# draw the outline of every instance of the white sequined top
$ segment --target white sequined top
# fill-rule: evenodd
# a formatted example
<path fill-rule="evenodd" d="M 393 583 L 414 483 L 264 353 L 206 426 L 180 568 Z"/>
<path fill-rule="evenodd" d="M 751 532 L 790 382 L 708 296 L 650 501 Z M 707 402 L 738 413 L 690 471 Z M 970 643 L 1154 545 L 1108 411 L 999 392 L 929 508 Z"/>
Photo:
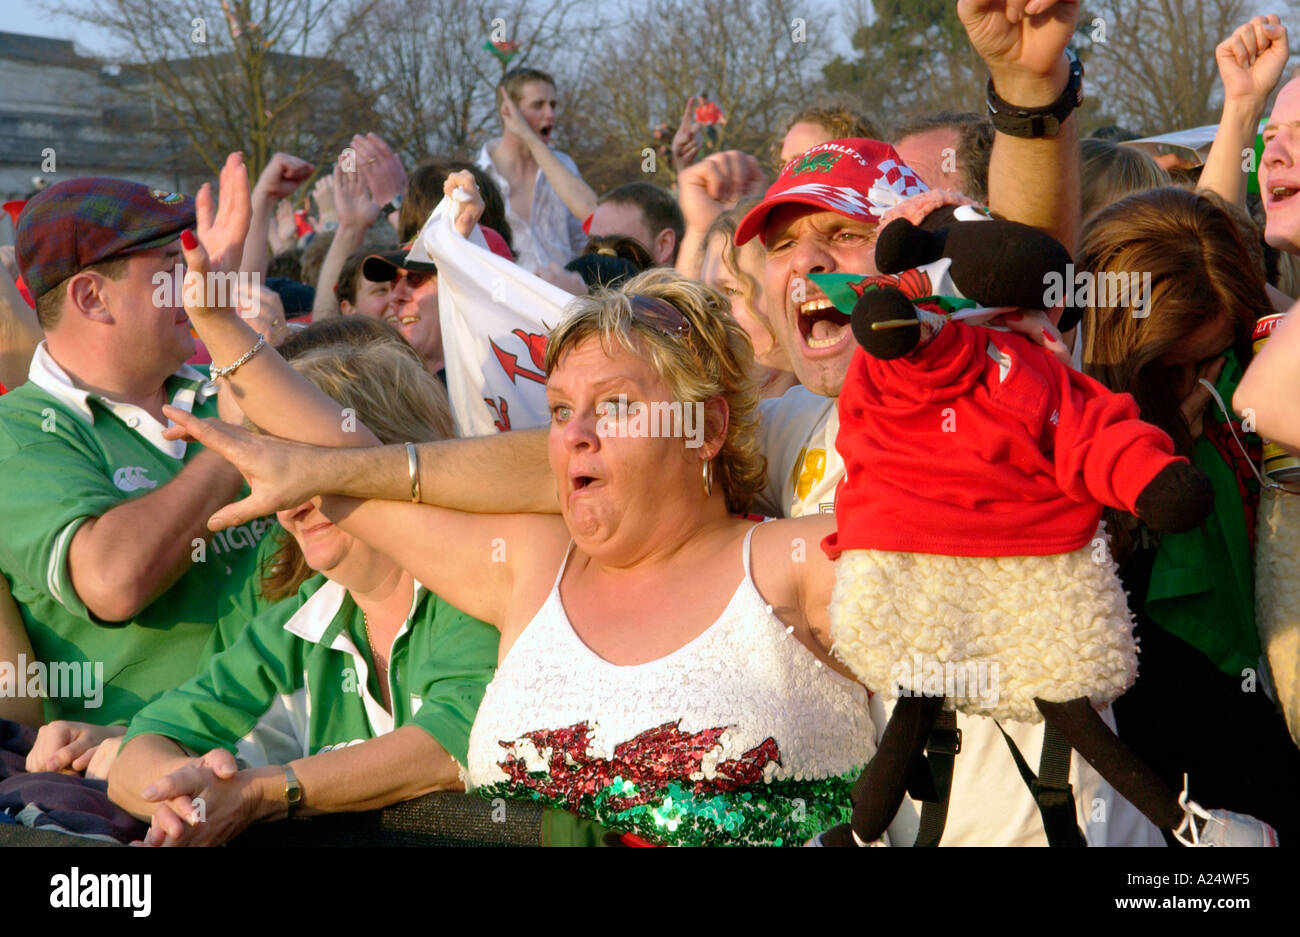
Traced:
<path fill-rule="evenodd" d="M 469 739 L 468 782 L 489 796 L 524 796 L 567 809 L 654 842 L 730 842 L 796 844 L 819 830 L 847 819 L 852 781 L 874 751 L 874 732 L 864 688 L 823 665 L 779 620 L 757 590 L 749 573 L 750 531 L 743 545 L 744 578 L 721 616 L 700 635 L 669 655 L 643 664 L 619 666 L 602 659 L 583 643 L 570 625 L 559 592 L 567 556 L 549 596 L 508 653 L 485 692 Z"/>

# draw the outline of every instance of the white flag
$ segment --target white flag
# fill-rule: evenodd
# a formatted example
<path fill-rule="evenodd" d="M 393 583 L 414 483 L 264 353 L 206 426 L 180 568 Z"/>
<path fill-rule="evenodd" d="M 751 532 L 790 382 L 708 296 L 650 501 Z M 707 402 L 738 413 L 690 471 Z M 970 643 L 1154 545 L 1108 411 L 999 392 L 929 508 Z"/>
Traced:
<path fill-rule="evenodd" d="M 565 305 L 575 297 L 490 251 L 477 226 L 468 240 L 453 228 L 454 203 L 445 196 L 434 210 L 407 256 L 409 260 L 431 261 L 437 265 L 439 308 L 449 395 L 458 436 L 471 436 L 544 425 L 550 420 L 545 396 L 544 353 L 547 333 L 563 318 Z"/>

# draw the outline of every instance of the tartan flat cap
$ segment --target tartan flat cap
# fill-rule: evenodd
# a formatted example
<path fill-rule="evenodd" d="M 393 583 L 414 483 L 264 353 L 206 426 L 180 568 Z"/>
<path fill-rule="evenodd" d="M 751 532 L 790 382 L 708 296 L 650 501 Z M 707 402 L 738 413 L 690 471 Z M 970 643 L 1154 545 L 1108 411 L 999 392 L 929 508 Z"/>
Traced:
<path fill-rule="evenodd" d="M 32 197 L 18 218 L 15 241 L 17 263 L 34 300 L 83 268 L 114 256 L 161 246 L 175 240 L 182 231 L 195 225 L 194 201 L 188 197 L 151 188 L 139 183 L 106 177 L 83 177 L 60 182 Z"/>

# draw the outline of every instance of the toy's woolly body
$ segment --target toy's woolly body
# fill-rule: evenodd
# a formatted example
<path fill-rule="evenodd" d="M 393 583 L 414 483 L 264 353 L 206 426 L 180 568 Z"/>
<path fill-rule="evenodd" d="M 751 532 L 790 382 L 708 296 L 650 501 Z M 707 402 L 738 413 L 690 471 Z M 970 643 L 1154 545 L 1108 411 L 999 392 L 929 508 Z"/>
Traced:
<path fill-rule="evenodd" d="M 1269 667 L 1279 703 L 1293 738 L 1300 746 L 1300 496 L 1286 494 L 1277 495 L 1265 489 L 1260 499 L 1256 561 L 1256 617 L 1262 645 Z"/>
<path fill-rule="evenodd" d="M 962 713 L 1030 723 L 1042 720 L 1034 697 L 1058 703 L 1085 696 L 1099 706 L 1117 699 L 1136 679 L 1137 653 L 1131 614 L 1108 552 L 1089 545 L 1069 553 L 1029 557 L 971 557 L 864 550 L 846 550 L 837 562 L 835 587 L 829 611 L 834 652 L 870 687 L 892 700 L 897 686 L 931 694 L 937 673 L 945 679 L 944 693 Z"/>

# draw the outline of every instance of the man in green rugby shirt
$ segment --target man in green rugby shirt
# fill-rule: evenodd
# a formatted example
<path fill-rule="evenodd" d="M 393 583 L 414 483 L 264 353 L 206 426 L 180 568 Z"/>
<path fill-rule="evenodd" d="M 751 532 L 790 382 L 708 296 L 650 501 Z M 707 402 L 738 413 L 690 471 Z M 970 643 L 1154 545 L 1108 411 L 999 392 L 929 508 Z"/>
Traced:
<path fill-rule="evenodd" d="M 164 403 L 207 416 L 236 414 L 200 371 L 184 364 L 196 347 L 171 279 L 182 265 L 179 235 L 197 222 L 194 200 L 113 178 L 79 178 L 57 184 L 30 200 L 17 225 L 17 258 L 46 334 L 32 361 L 28 382 L 0 399 L 0 570 L 9 579 L 37 658 L 53 675 L 56 662 L 90 677 L 46 688 L 46 717 L 122 726 L 146 702 L 193 675 L 219 615 L 222 595 L 239 586 L 265 525 L 257 521 L 214 538 L 205 525 L 210 513 L 241 491 L 241 476 L 223 459 L 197 445 L 165 439 Z M 212 253 L 228 257 L 243 246 L 223 243 L 209 212 L 198 226 Z M 59 752 L 59 763 L 29 768 L 66 767 L 76 747 L 93 741 L 62 728 L 73 744 Z"/>

